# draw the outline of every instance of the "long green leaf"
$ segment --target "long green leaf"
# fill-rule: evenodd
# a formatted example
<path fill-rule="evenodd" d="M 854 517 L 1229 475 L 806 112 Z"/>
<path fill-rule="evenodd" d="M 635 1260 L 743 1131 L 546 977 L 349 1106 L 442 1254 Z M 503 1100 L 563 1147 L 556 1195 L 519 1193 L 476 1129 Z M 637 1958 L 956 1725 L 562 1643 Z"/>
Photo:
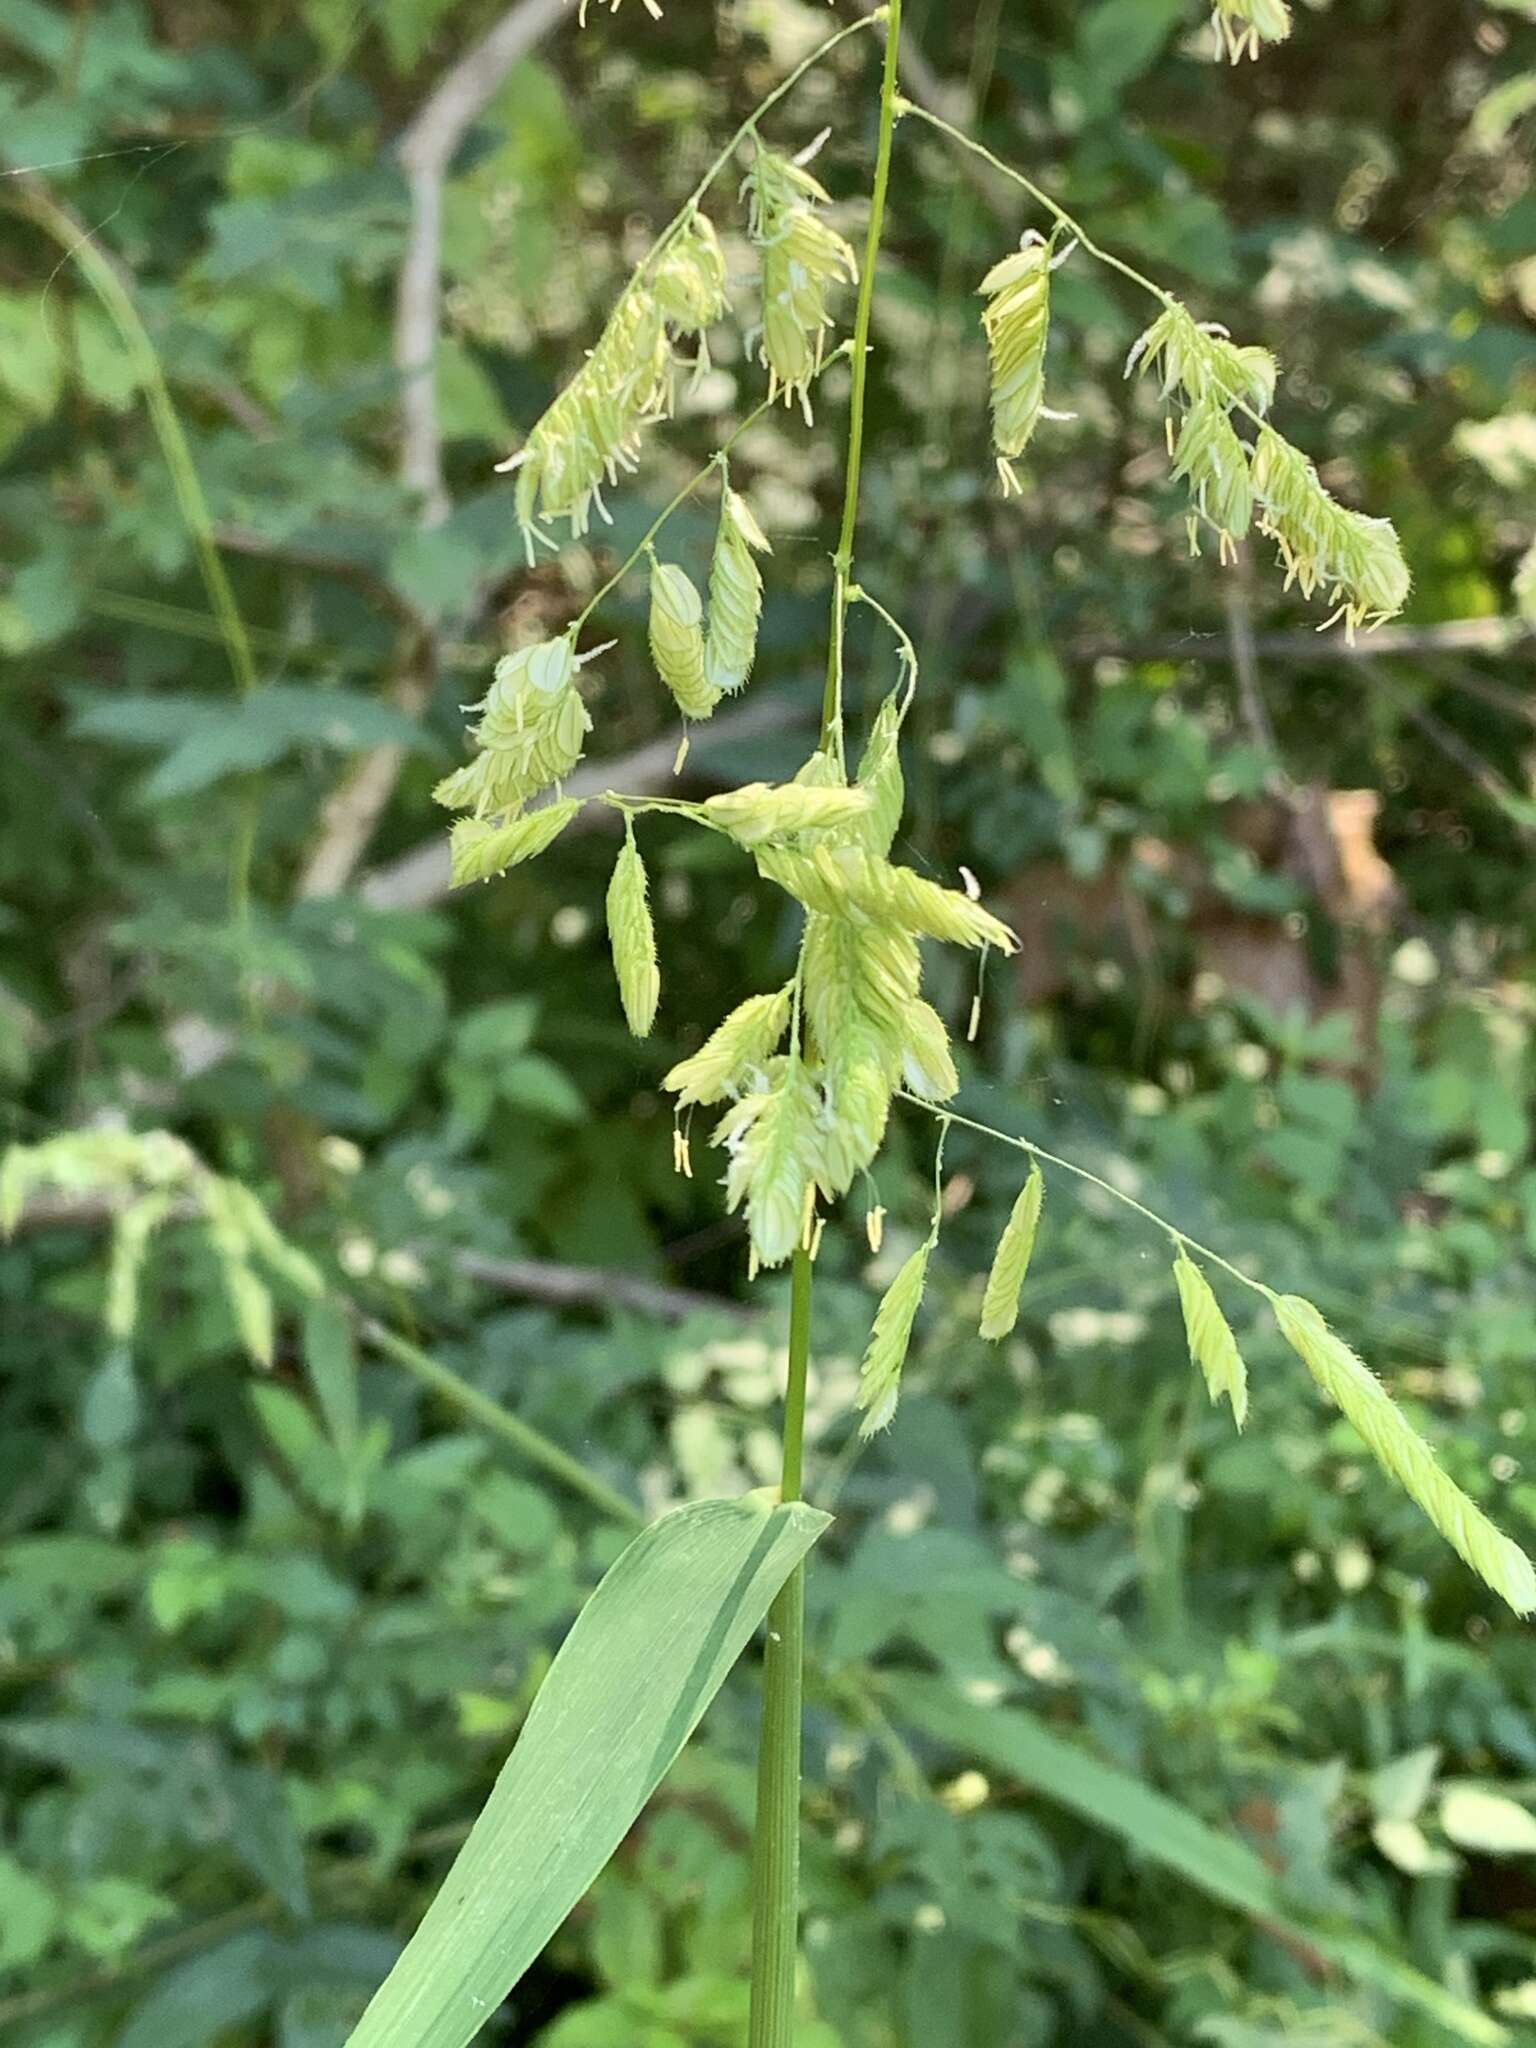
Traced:
<path fill-rule="evenodd" d="M 748 1500 L 686 1506 L 646 1528 L 621 1555 L 578 1617 L 541 1688 L 508 1763 L 421 1925 L 351 2036 L 350 2048 L 465 2048 L 602 1870 L 680 1750 L 788 1575 L 827 1525 L 829 1517 L 800 1504 L 768 1510 Z"/>
<path fill-rule="evenodd" d="M 1268 1866 L 1240 1839 L 1217 1830 L 1175 1800 L 1055 1734 L 1022 1709 L 977 1706 L 960 1697 L 947 1682 L 922 1676 L 899 1676 L 881 1683 L 881 1698 L 899 1718 L 946 1745 L 974 1754 L 1034 1791 L 1120 1838 L 1140 1854 L 1175 1872 L 1203 1893 L 1326 1957 L 1349 1976 L 1427 2014 L 1452 2037 L 1485 2048 L 1500 2048 L 1512 2038 L 1505 2027 L 1358 1933 L 1316 1924 L 1298 1914 Z"/>

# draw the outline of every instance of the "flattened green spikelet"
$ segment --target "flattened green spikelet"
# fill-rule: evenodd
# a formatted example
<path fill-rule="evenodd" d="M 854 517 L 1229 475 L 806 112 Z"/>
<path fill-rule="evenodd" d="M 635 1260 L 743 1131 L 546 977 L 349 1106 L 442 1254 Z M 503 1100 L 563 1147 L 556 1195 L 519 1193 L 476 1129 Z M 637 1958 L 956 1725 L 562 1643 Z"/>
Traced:
<path fill-rule="evenodd" d="M 1335 1402 L 1388 1473 L 1394 1477 L 1466 1563 L 1521 1616 L 1536 1610 L 1536 1572 L 1523 1551 L 1497 1528 L 1439 1466 L 1430 1448 L 1411 1426 L 1376 1377 L 1330 1329 L 1315 1307 L 1298 1296 L 1275 1297 L 1273 1305 L 1282 1333 L 1326 1394 Z"/>
<path fill-rule="evenodd" d="M 1021 1294 L 1035 1244 L 1043 1204 L 1044 1182 L 1040 1166 L 1035 1163 L 1020 1193 L 997 1246 L 984 1293 L 979 1333 L 987 1340 L 998 1341 L 1010 1334 L 1016 1324 Z"/>
<path fill-rule="evenodd" d="M 774 1054 L 790 1021 L 792 1001 L 789 987 L 775 992 L 751 996 L 730 1013 L 693 1055 L 674 1066 L 664 1078 L 663 1086 L 678 1095 L 680 1107 L 693 1103 L 713 1104 L 740 1090 Z"/>
<path fill-rule="evenodd" d="M 617 858 L 606 897 L 606 911 L 611 950 L 622 1004 L 631 1033 L 640 1038 L 649 1034 L 656 1013 L 660 984 L 654 928 L 649 906 L 646 870 L 627 820 L 625 843 Z"/>
<path fill-rule="evenodd" d="M 1205 1276 L 1181 1246 L 1173 1266 L 1191 1358 L 1203 1374 L 1213 1403 L 1225 1396 L 1231 1404 L 1234 1421 L 1240 1431 L 1244 1426 L 1248 1408 L 1247 1372 L 1234 1335 Z"/>
<path fill-rule="evenodd" d="M 1022 489 L 1011 461 L 1022 454 L 1044 412 L 1044 369 L 1049 326 L 1049 290 L 1053 256 L 1051 245 L 1032 230 L 1016 252 L 992 267 L 978 289 L 987 302 L 981 315 L 991 361 L 991 402 L 997 465 L 1005 496 Z"/>
<path fill-rule="evenodd" d="M 709 581 L 709 606 L 704 668 L 708 684 L 720 693 L 740 689 L 748 679 L 755 654 L 761 607 L 762 577 L 753 556 L 757 552 L 771 552 L 770 544 L 744 499 L 727 485 L 724 492 Z"/>
<path fill-rule="evenodd" d="M 695 585 L 680 567 L 654 561 L 650 588 L 649 643 L 657 670 L 685 717 L 701 719 L 710 717 L 721 693 L 706 680 L 702 601 Z"/>
<path fill-rule="evenodd" d="M 901 1376 L 917 1312 L 922 1299 L 933 1242 L 931 1237 L 909 1256 L 886 1291 L 876 1311 L 871 1337 L 862 1364 L 857 1404 L 863 1412 L 860 1435 L 867 1438 L 888 1426 L 896 1410 Z"/>
<path fill-rule="evenodd" d="M 556 801 L 535 812 L 498 823 L 475 817 L 462 818 L 452 827 L 450 842 L 453 887 L 489 878 L 544 852 L 580 809 L 580 799 L 569 798 Z"/>

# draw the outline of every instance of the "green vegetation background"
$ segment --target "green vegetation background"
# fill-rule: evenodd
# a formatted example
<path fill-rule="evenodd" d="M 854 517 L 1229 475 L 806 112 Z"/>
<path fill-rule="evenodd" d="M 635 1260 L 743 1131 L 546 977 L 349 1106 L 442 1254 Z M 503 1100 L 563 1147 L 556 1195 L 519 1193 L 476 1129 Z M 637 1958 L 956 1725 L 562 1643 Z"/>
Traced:
<path fill-rule="evenodd" d="M 659 1075 L 784 958 L 791 933 L 728 847 L 653 829 L 663 1005 L 651 1042 L 624 1033 L 601 933 L 611 837 L 594 828 L 501 883 L 449 901 L 432 788 L 499 651 L 564 620 L 761 383 L 738 331 L 589 546 L 526 571 L 497 459 L 517 443 L 720 138 L 830 23 L 803 0 L 541 15 L 542 32 L 467 133 L 442 194 L 438 424 L 404 472 L 395 298 L 416 207 L 396 149 L 453 65 L 499 17 L 484 0 L 8 0 L 0 16 L 0 1073 L 7 1143 L 90 1124 L 171 1129 L 252 1189 L 370 1315 L 417 1340 L 647 1509 L 770 1480 L 783 1289 L 751 1291 L 700 1126 L 691 1181 L 675 1175 Z M 1078 417 L 1041 430 L 1021 506 L 994 492 L 973 286 L 1029 219 L 920 132 L 903 130 L 880 283 L 861 572 L 923 652 L 905 855 L 951 878 L 964 861 L 1027 939 L 1020 973 L 994 964 L 962 1105 L 1072 1155 L 1326 1311 L 1390 1381 L 1464 1486 L 1533 1540 L 1532 702 L 1510 576 L 1536 525 L 1536 64 L 1530 0 L 1304 0 L 1287 47 L 1228 73 L 1187 0 L 912 1 L 923 91 L 1069 201 L 1100 238 L 1281 359 L 1283 421 L 1337 490 L 1398 522 L 1417 583 L 1406 623 L 1352 654 L 1264 575 L 1188 560 L 1154 406 L 1119 375 L 1144 313 L 1079 262 L 1057 274 L 1052 401 Z M 847 1408 L 874 1294 L 924 1227 L 932 1129 L 902 1124 L 878 1176 L 886 1243 L 872 1259 L 857 1214 L 828 1232 L 819 1267 L 811 1491 L 839 1514 L 811 1569 L 805 2048 L 1500 2041 L 1536 2017 L 1536 1655 L 1320 1405 L 1274 1337 L 1247 1326 L 1254 1413 L 1239 1441 L 1187 1365 L 1163 1249 L 1113 1208 L 1054 1180 L 1017 1339 L 997 1353 L 974 1337 L 981 1274 L 1021 1173 L 1015 1154 L 952 1138 L 949 1216 L 897 1425 L 855 1458 Z M 203 1232 L 172 1219 L 148 1262 L 132 1340 L 103 1336 L 104 1217 L 36 1203 L 0 1259 L 0 2039 L 19 2048 L 332 2048 L 418 1916 L 574 1613 L 622 1539 L 598 1510 L 399 1369 L 282 1302 L 271 1368 L 247 1360 Z M 489 2039 L 566 2048 L 729 2048 L 743 2037 L 753 1694 L 744 1675 Z M 775 542 L 761 660 L 743 711 L 696 737 L 687 773 L 706 787 L 792 767 L 815 715 L 842 394 L 829 376 L 813 434 L 788 413 L 751 431 L 735 469 Z M 609 605 L 592 757 L 667 775 L 675 735 L 646 658 L 641 581 Z M 787 101 L 771 139 L 796 148 L 831 127 L 817 168 L 855 223 L 871 152 L 871 36 Z M 851 704 L 869 709 L 893 680 L 886 645 L 855 627 Z M 707 502 L 671 529 L 697 574 Z M 944 1006 L 962 1029 L 973 988 L 952 968 Z"/>

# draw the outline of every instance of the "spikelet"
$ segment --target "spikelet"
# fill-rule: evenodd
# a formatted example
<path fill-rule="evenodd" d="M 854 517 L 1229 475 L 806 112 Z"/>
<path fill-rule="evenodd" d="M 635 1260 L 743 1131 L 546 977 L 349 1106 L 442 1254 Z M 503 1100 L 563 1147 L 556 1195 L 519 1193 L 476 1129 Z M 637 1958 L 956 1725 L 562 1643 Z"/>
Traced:
<path fill-rule="evenodd" d="M 882 857 L 888 856 L 898 829 L 905 801 L 905 787 L 899 752 L 902 712 L 899 692 L 894 692 L 880 705 L 858 766 L 856 782 L 870 797 L 870 811 L 859 827 L 859 838 L 872 854 Z"/>
<path fill-rule="evenodd" d="M 451 886 L 460 887 L 498 875 L 543 853 L 581 808 L 579 798 L 557 800 L 536 811 L 499 822 L 477 817 L 459 819 L 450 833 Z"/>
<path fill-rule="evenodd" d="M 685 717 L 704 720 L 712 714 L 720 694 L 706 679 L 702 600 L 696 587 L 681 568 L 653 560 L 650 589 L 649 644 L 657 670 Z"/>
<path fill-rule="evenodd" d="M 759 872 L 799 900 L 807 909 L 837 917 L 856 917 L 874 925 L 893 923 L 908 932 L 970 947 L 995 946 L 1008 955 L 1018 949 L 1015 933 L 965 895 L 931 882 L 913 871 L 871 856 L 858 846 L 821 844 L 807 852 L 767 845 L 754 849 Z"/>
<path fill-rule="evenodd" d="M 1253 491 L 1246 448 L 1231 425 L 1227 409 L 1210 390 L 1192 404 L 1183 419 L 1175 449 L 1174 476 L 1189 480 L 1193 503 L 1219 531 L 1223 558 L 1250 526 L 1253 508 Z"/>
<path fill-rule="evenodd" d="M 906 928 L 916 933 L 971 948 L 994 946 L 1010 956 L 1018 947 L 1015 933 L 963 893 L 933 883 L 909 868 L 887 865 L 884 872 L 889 909 Z"/>
<path fill-rule="evenodd" d="M 606 915 L 612 956 L 626 1020 L 632 1034 L 641 1038 L 649 1034 L 659 1001 L 660 983 L 654 927 L 649 906 L 646 869 L 634 841 L 632 826 L 626 818 L 625 841 L 615 863 L 606 898 Z"/>
<path fill-rule="evenodd" d="M 1140 336 L 1127 357 L 1126 372 L 1159 370 L 1164 397 L 1178 389 L 1190 404 L 1212 396 L 1228 409 L 1239 402 L 1262 415 L 1273 402 L 1278 370 L 1274 357 L 1262 347 L 1234 345 L 1224 328 L 1214 323 L 1197 323 L 1180 301 L 1170 301 L 1162 314 Z"/>
<path fill-rule="evenodd" d="M 931 1237 L 908 1257 L 881 1299 L 875 1315 L 871 1337 L 863 1360 L 856 1405 L 864 1411 L 859 1434 L 867 1439 L 889 1425 L 897 1405 L 901 1377 L 916 1316 L 923 1295 L 933 1242 Z"/>
<path fill-rule="evenodd" d="M 887 1042 L 856 1008 L 850 1010 L 826 1058 L 822 1076 L 824 1109 L 820 1141 L 819 1183 L 830 1198 L 845 1193 L 857 1175 L 870 1165 L 883 1142 L 893 1091 Z"/>
<path fill-rule="evenodd" d="M 1285 0 L 1214 0 L 1213 25 L 1219 55 L 1224 54 L 1235 64 L 1245 55 L 1257 59 L 1263 44 L 1284 42 L 1291 33 L 1291 15 Z"/>
<path fill-rule="evenodd" d="M 1529 624 L 1536 626 L 1536 542 L 1533 542 L 1516 566 L 1512 582 L 1512 592 L 1517 613 Z"/>
<path fill-rule="evenodd" d="M 748 679 L 755 655 L 762 600 L 762 579 L 753 552 L 771 552 L 770 545 L 745 500 L 727 485 L 722 496 L 720 519 L 710 570 L 708 623 L 705 650 L 705 674 L 709 687 L 724 694 L 740 689 Z"/>
<path fill-rule="evenodd" d="M 501 473 L 519 471 L 515 506 L 531 563 L 543 520 L 563 517 L 576 537 L 588 531 L 593 505 L 605 517 L 600 488 L 637 464 L 644 430 L 672 410 L 674 359 L 664 311 L 651 289 L 636 279 L 620 299 L 599 340 L 580 369 L 533 428 L 522 450 L 498 466 Z"/>
<path fill-rule="evenodd" d="M 1394 1477 L 1466 1563 L 1521 1616 L 1536 1610 L 1536 1572 L 1522 1550 L 1496 1527 L 1439 1466 L 1428 1444 L 1415 1432 L 1376 1377 L 1330 1329 L 1314 1306 L 1298 1296 L 1281 1296 L 1272 1300 L 1281 1331 L 1324 1392 L 1336 1403 L 1386 1471 Z"/>
<path fill-rule="evenodd" d="M 167 1190 L 156 1190 L 137 1197 L 114 1219 L 103 1318 L 108 1334 L 123 1344 L 133 1335 L 138 1316 L 139 1284 L 150 1237 L 174 1210 L 174 1196 Z"/>
<path fill-rule="evenodd" d="M 1191 1357 L 1205 1378 L 1211 1400 L 1229 1399 L 1236 1428 L 1243 1429 L 1249 1407 L 1246 1368 L 1233 1333 L 1203 1272 L 1195 1265 L 1181 1245 L 1175 1260 L 1174 1273 Z"/>
<path fill-rule="evenodd" d="M 869 800 L 864 791 L 849 787 L 831 788 L 792 783 L 778 786 L 756 782 L 708 799 L 701 808 L 707 822 L 733 837 L 740 845 L 754 849 L 798 834 L 834 830 L 856 822 L 868 808 Z"/>
<path fill-rule="evenodd" d="M 797 398 L 809 420 L 809 386 L 822 365 L 826 331 L 832 323 L 827 298 L 835 282 L 857 283 L 857 260 L 849 243 L 826 223 L 816 208 L 829 202 L 829 194 L 805 168 L 759 146 L 743 190 L 749 191 L 749 230 L 761 258 L 763 312 L 761 358 L 770 372 L 770 399 L 782 389 L 787 404 Z"/>
<path fill-rule="evenodd" d="M 1049 326 L 1049 286 L 1053 261 L 1052 246 L 1032 230 L 1016 252 L 991 268 L 978 289 L 987 301 L 981 316 L 991 363 L 991 405 L 997 465 L 1005 496 L 1022 489 L 1011 461 L 1023 453 L 1044 411 L 1044 368 Z"/>
<path fill-rule="evenodd" d="M 908 1007 L 903 1024 L 901 1073 L 906 1086 L 915 1094 L 929 1101 L 947 1100 L 959 1090 L 959 1078 L 950 1049 L 949 1036 L 941 1018 L 927 1002 L 917 999 Z"/>
<path fill-rule="evenodd" d="M 433 793 L 446 808 L 469 810 L 481 818 L 513 810 L 568 774 L 580 756 L 590 720 L 575 684 L 577 661 L 569 636 L 523 648 L 497 662 L 491 689 L 477 707 L 481 719 L 471 730 L 480 751 L 472 761 L 442 780 Z"/>
<path fill-rule="evenodd" d="M 663 1086 L 678 1095 L 680 1107 L 691 1103 L 713 1104 L 760 1080 L 761 1073 L 781 1041 L 791 1015 L 791 991 L 787 988 L 749 998 L 732 1011 L 694 1054 L 673 1066 L 664 1078 Z"/>
<path fill-rule="evenodd" d="M 663 317 L 677 334 L 698 335 L 723 316 L 729 303 L 725 260 L 715 230 L 706 217 L 694 213 L 656 258 L 648 276 L 649 286 Z"/>
<path fill-rule="evenodd" d="M 1411 579 L 1392 523 L 1341 507 L 1323 487 L 1311 462 L 1268 426 L 1259 434 L 1252 461 L 1252 479 L 1260 511 L 1260 529 L 1276 540 L 1286 571 L 1286 584 L 1296 583 L 1307 597 L 1321 590 L 1345 622 L 1348 634 L 1394 616 L 1407 600 Z"/>
<path fill-rule="evenodd" d="M 985 1339 L 998 1342 L 1012 1332 L 1018 1317 L 1020 1297 L 1034 1249 L 1043 1203 L 1044 1184 L 1040 1166 L 1035 1162 L 1018 1196 L 997 1246 L 985 1287 L 979 1333 Z"/>
<path fill-rule="evenodd" d="M 732 1213 L 745 1205 L 752 1247 L 760 1264 L 769 1267 L 782 1263 L 801 1241 L 819 1164 L 818 1094 L 803 1061 L 795 1058 L 774 1061 L 762 1088 L 738 1101 L 717 1124 L 711 1140 L 729 1153 L 726 1180 L 727 1206 Z"/>

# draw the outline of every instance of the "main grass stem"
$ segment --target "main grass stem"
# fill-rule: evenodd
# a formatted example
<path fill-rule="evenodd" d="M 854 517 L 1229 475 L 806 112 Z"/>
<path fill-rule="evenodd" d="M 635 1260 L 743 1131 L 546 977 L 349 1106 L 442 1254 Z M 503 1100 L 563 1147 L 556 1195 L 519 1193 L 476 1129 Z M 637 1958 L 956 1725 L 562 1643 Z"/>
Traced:
<path fill-rule="evenodd" d="M 763 1708 L 752 1869 L 753 1931 L 749 2048 L 791 2048 L 797 1956 L 802 1697 L 804 1649 L 804 1567 L 797 1567 L 769 1609 L 763 1674 Z M 806 1386 L 809 1361 L 813 1265 L 803 1247 L 793 1254 L 788 1369 L 785 1406 L 782 1499 L 798 1500 L 802 1487 Z"/>

